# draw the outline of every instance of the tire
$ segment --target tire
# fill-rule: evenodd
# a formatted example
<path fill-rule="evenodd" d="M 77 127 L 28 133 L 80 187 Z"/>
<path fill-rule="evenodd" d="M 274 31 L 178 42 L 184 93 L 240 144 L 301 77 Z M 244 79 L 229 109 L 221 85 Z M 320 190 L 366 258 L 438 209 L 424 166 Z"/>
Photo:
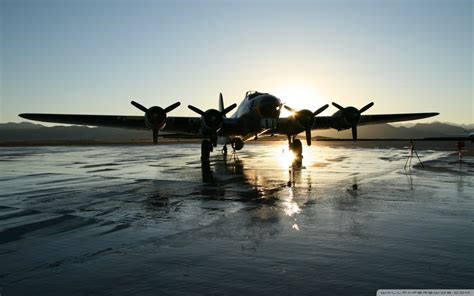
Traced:
<path fill-rule="evenodd" d="M 201 146 L 201 159 L 204 160 L 208 160 L 210 156 L 211 148 L 211 144 L 209 140 L 203 140 Z"/>
<path fill-rule="evenodd" d="M 299 139 L 295 139 L 292 144 L 292 150 L 295 155 L 300 158 L 302 158 L 302 144 L 300 140 Z"/>

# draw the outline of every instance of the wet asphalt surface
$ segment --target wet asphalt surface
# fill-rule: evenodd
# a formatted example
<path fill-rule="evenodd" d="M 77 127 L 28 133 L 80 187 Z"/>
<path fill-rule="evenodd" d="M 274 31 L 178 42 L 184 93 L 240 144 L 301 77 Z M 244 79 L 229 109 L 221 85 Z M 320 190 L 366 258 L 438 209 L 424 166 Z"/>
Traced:
<path fill-rule="evenodd" d="M 474 281 L 474 159 L 467 157 L 461 165 L 449 151 L 419 149 L 424 168 L 414 159 L 408 171 L 403 169 L 408 153 L 404 146 L 388 147 L 371 143 L 369 147 L 318 144 L 306 149 L 301 166 L 292 167 L 291 155 L 283 142 L 268 144 L 247 145 L 238 155 L 238 159 L 215 152 L 207 164 L 199 161 L 199 144 L 144 146 L 94 146 L 22 147 L 0 148 L 0 295 L 136 295 L 265 294 L 374 295 L 378 288 L 471 288 Z"/>

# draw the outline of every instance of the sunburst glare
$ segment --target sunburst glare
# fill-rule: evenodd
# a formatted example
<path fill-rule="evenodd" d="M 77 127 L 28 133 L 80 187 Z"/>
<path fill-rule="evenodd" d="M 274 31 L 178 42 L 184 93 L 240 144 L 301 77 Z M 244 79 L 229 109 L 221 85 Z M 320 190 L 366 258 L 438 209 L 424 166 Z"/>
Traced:
<path fill-rule="evenodd" d="M 322 95 L 318 93 L 318 91 L 310 87 L 303 85 L 290 85 L 273 90 L 272 93 L 278 97 L 285 104 L 296 110 L 307 109 L 311 110 L 315 110 L 330 101 Z M 282 109 L 281 116 L 286 117 L 291 115 L 291 112 L 285 109 Z"/>
<path fill-rule="evenodd" d="M 280 161 L 279 162 L 283 168 L 287 168 L 291 167 L 292 164 L 295 158 L 295 157 L 294 153 L 290 150 L 289 149 L 287 145 L 282 145 L 281 147 L 279 144 L 276 153 L 274 154 L 279 156 L 276 158 Z"/>

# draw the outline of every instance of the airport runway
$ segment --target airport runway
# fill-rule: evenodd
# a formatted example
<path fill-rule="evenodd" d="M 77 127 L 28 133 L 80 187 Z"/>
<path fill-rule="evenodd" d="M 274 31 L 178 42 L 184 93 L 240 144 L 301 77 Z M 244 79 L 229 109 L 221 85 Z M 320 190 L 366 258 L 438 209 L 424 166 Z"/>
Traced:
<path fill-rule="evenodd" d="M 463 164 L 456 163 L 456 157 L 443 150 L 419 150 L 424 169 L 413 159 L 414 167 L 407 171 L 403 169 L 408 152 L 403 146 L 369 143 L 370 148 L 346 144 L 317 144 L 305 148 L 302 168 L 291 169 L 291 155 L 283 142 L 247 145 L 237 160 L 215 153 L 208 164 L 202 164 L 199 158 L 199 144 L 172 145 L 19 147 L 0 147 L 0 295 L 159 295 L 250 294 L 375 295 L 377 289 L 402 288 L 474 288 L 474 158 L 468 157 Z"/>

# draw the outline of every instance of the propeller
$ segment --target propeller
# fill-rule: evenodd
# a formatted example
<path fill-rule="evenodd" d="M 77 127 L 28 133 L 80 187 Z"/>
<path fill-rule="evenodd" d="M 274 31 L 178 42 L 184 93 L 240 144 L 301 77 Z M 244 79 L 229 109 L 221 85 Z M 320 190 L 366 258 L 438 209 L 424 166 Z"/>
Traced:
<path fill-rule="evenodd" d="M 180 102 L 177 102 L 163 109 L 163 108 L 156 106 L 151 107 L 147 108 L 135 101 L 131 101 L 131 104 L 138 109 L 144 112 L 145 122 L 146 126 L 152 130 L 153 134 L 153 143 L 156 144 L 158 140 L 158 136 L 159 130 L 163 127 L 166 122 L 167 114 L 168 113 L 176 108 L 180 105 Z"/>
<path fill-rule="evenodd" d="M 225 118 L 227 113 L 234 109 L 238 105 L 234 103 L 226 108 L 224 108 L 223 96 L 221 92 L 219 95 L 219 110 L 213 109 L 209 109 L 205 112 L 194 106 L 188 105 L 189 109 L 202 116 L 204 126 L 207 130 L 211 130 L 211 132 L 215 133 L 219 130 L 224 118 Z"/>
<path fill-rule="evenodd" d="M 226 114 L 233 110 L 233 109 L 238 105 L 234 103 L 221 111 L 219 111 L 215 109 L 209 109 L 205 112 L 194 106 L 188 104 L 188 108 L 200 115 L 201 115 L 204 123 L 207 128 L 215 132 L 217 132 L 221 125 Z"/>
<path fill-rule="evenodd" d="M 351 125 L 352 133 L 353 140 L 356 141 L 357 139 L 357 124 L 359 121 L 361 114 L 371 108 L 374 104 L 373 102 L 370 103 L 358 110 L 357 108 L 353 107 L 347 107 L 345 108 L 334 102 L 331 104 L 340 110 L 341 110 L 344 117 L 347 122 Z"/>
<path fill-rule="evenodd" d="M 195 106 L 189 105 L 188 106 L 189 109 L 200 115 L 202 119 L 201 123 L 203 130 L 211 136 L 211 140 L 214 146 L 217 144 L 217 133 L 221 127 L 226 114 L 233 110 L 237 105 L 235 103 L 231 105 L 224 109 L 222 93 L 220 93 L 219 98 L 219 107 L 220 111 L 214 109 L 210 109 L 203 111 Z"/>
<path fill-rule="evenodd" d="M 315 111 L 313 112 L 307 109 L 299 110 L 301 111 L 296 111 L 292 108 L 284 104 L 284 108 L 293 113 L 295 118 L 299 124 L 300 125 L 304 128 L 306 137 L 306 141 L 308 146 L 311 146 L 311 131 L 314 124 L 315 117 L 329 107 L 328 103 Z"/>

